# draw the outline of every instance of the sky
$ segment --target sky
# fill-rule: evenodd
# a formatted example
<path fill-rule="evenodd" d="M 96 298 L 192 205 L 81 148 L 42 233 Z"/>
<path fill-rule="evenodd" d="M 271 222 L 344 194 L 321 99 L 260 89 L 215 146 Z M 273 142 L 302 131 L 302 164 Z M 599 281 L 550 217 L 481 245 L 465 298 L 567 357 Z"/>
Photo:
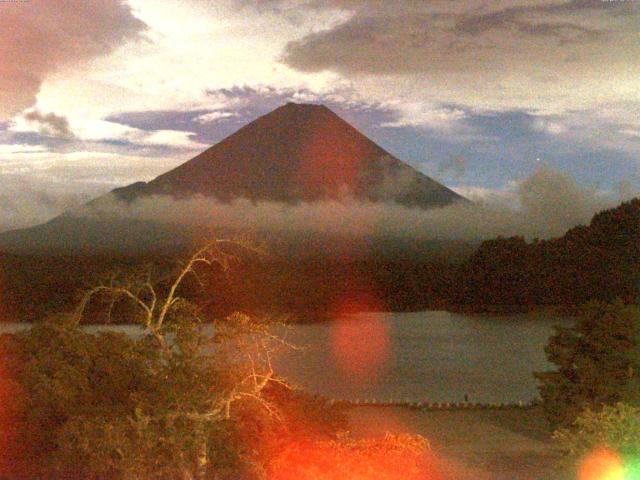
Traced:
<path fill-rule="evenodd" d="M 508 197 L 541 169 L 573 178 L 580 187 L 596 194 L 623 199 L 640 192 L 640 0 L 467 0 L 155 0 L 0 0 L 0 230 L 33 225 L 116 187 L 151 178 L 187 160 L 250 121 L 288 101 L 324 103 L 395 156 L 471 199 Z"/>

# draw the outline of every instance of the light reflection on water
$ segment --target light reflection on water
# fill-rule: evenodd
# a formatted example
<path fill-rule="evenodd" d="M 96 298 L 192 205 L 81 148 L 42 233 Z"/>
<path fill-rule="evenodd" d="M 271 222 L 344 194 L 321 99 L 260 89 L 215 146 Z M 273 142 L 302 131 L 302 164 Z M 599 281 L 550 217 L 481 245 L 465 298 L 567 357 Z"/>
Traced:
<path fill-rule="evenodd" d="M 288 342 L 304 348 L 297 351 L 282 349 L 274 360 L 276 370 L 294 383 L 314 393 L 337 399 L 400 400 L 442 402 L 462 402 L 466 394 L 470 402 L 527 402 L 537 397 L 536 383 L 531 372 L 550 368 L 544 356 L 544 348 L 555 324 L 567 324 L 569 320 L 551 317 L 516 315 L 496 317 L 464 315 L 433 311 L 407 313 L 371 313 L 355 315 L 349 320 L 357 329 L 358 323 L 370 321 L 372 316 L 386 325 L 390 350 L 385 362 L 371 379 L 349 377 L 349 373 L 337 365 L 332 352 L 332 322 L 274 327 L 275 333 L 286 335 Z M 137 326 L 88 326 L 89 331 L 114 330 L 132 334 L 141 332 Z M 28 327 L 23 324 L 0 324 L 0 333 L 11 332 Z M 365 343 L 370 340 L 364 334 L 360 340 Z"/>

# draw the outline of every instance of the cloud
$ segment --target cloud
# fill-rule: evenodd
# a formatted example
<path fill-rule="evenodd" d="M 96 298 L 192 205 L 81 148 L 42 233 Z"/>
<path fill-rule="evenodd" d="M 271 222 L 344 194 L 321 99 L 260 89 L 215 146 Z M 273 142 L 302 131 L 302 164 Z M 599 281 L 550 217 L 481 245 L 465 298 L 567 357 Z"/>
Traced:
<path fill-rule="evenodd" d="M 93 196 L 130 183 L 137 180 L 149 180 L 167 171 L 181 163 L 181 158 L 159 158 L 101 152 L 73 152 L 65 154 L 48 155 L 45 163 L 39 171 L 32 171 L 30 175 L 32 178 L 45 180 L 55 184 L 64 184 L 69 191 L 88 191 L 95 192 Z"/>
<path fill-rule="evenodd" d="M 2 145 L 0 149 L 0 185 L 18 176 L 31 181 L 40 190 L 63 190 L 76 193 L 78 192 L 90 194 L 94 196 L 137 180 L 149 180 L 181 163 L 181 159 L 175 158 L 158 159 L 151 157 L 124 155 L 118 153 L 81 151 L 68 153 L 51 151 L 42 146 L 26 145 Z"/>
<path fill-rule="evenodd" d="M 25 120 L 36 125 L 37 130 L 41 135 L 65 139 L 71 139 L 75 136 L 69 125 L 69 121 L 66 117 L 57 115 L 52 112 L 45 114 L 36 109 L 25 112 L 23 116 Z"/>
<path fill-rule="evenodd" d="M 130 203 L 122 201 L 115 197 L 107 197 L 87 208 L 76 210 L 75 215 L 96 217 L 105 220 L 113 218 L 131 218 L 220 229 L 243 230 L 250 229 L 257 232 L 270 232 L 278 234 L 333 235 L 373 238 L 378 237 L 399 237 L 426 240 L 439 240 L 456 239 L 473 241 L 497 236 L 524 235 L 530 238 L 544 238 L 562 235 L 567 230 L 575 225 L 588 223 L 594 213 L 617 203 L 617 198 L 603 196 L 592 190 L 580 188 L 575 181 L 566 175 L 543 166 L 522 182 L 514 185 L 512 190 L 491 196 L 485 194 L 485 204 L 458 204 L 427 210 L 403 206 L 395 203 L 359 201 L 347 196 L 338 200 L 325 200 L 295 204 L 241 199 L 228 203 L 201 196 L 182 199 L 159 195 L 140 198 Z"/>
<path fill-rule="evenodd" d="M 204 150 L 210 145 L 197 141 L 195 132 L 187 130 L 175 130 L 167 128 L 140 129 L 114 121 L 88 118 L 75 123 L 72 131 L 66 118 L 53 114 L 43 114 L 37 110 L 31 110 L 13 120 L 5 131 L 0 130 L 0 147 L 17 143 L 38 144 L 55 152 L 65 153 L 90 151 L 109 154 L 120 153 L 124 160 L 133 154 L 147 156 L 152 155 L 162 158 L 179 155 L 187 155 Z"/>
<path fill-rule="evenodd" d="M 515 184 L 511 184 L 508 188 L 500 188 L 498 189 L 486 187 L 470 185 L 462 185 L 452 188 L 457 193 L 478 205 L 491 206 L 491 208 L 496 205 L 505 205 L 509 203 L 513 205 L 515 197 L 513 188 Z"/>
<path fill-rule="evenodd" d="M 79 139 L 86 141 L 100 142 L 111 141 L 126 141 L 135 136 L 140 136 L 146 133 L 139 130 L 119 123 L 106 120 L 101 120 L 87 119 L 76 127 L 76 133 Z"/>
<path fill-rule="evenodd" d="M 179 130 L 193 132 L 195 141 L 210 145 L 232 134 L 241 127 L 261 116 L 291 101 L 323 104 L 354 125 L 358 128 L 377 127 L 384 124 L 390 124 L 398 120 L 399 114 L 395 106 L 375 104 L 357 97 L 351 90 L 339 88 L 323 93 L 303 88 L 279 88 L 262 85 L 254 87 L 240 87 L 207 90 L 210 106 L 215 108 L 197 108 L 193 110 L 133 111 L 111 116 L 105 120 L 122 128 L 126 126 L 146 131 L 157 130 Z"/>
<path fill-rule="evenodd" d="M 0 2 L 0 118 L 6 118 L 33 105 L 41 84 L 47 76 L 68 66 L 106 54 L 125 42 L 136 37 L 145 29 L 145 25 L 133 15 L 130 7 L 119 0 L 56 0 L 43 2 Z"/>
<path fill-rule="evenodd" d="M 532 123 L 532 129 L 536 131 L 545 133 L 553 136 L 557 136 L 561 135 L 567 131 L 567 127 L 560 122 L 544 118 L 536 118 Z"/>
<path fill-rule="evenodd" d="M 15 145 L 0 145 L 0 184 L 2 188 L 0 192 L 0 231 L 31 226 L 47 221 L 68 209 L 78 207 L 88 200 L 100 196 L 117 187 L 128 184 L 135 180 L 149 180 L 180 163 L 180 159 L 170 158 L 159 159 L 147 157 L 101 152 L 82 151 L 67 153 L 52 151 L 41 145 L 13 144 Z"/>
<path fill-rule="evenodd" d="M 17 174 L 10 175 L 0 175 L 3 188 L 0 194 L 0 231 L 22 228 L 45 222 L 68 209 L 78 207 L 91 198 L 87 192 L 80 192 L 68 191 L 60 185 L 53 185 L 47 182 L 39 182 L 28 176 Z"/>
<path fill-rule="evenodd" d="M 166 129 L 140 129 L 114 121 L 102 120 L 92 120 L 88 119 L 76 128 L 78 138 L 85 141 L 100 142 L 125 142 L 132 148 L 139 147 L 162 147 L 166 149 L 195 151 L 202 150 L 210 146 L 193 140 L 196 134 L 190 131 Z"/>
<path fill-rule="evenodd" d="M 0 156 L 8 155 L 21 154 L 38 153 L 42 153 L 47 151 L 46 147 L 42 145 L 18 144 L 0 144 Z"/>
<path fill-rule="evenodd" d="M 392 108 L 398 112 L 397 117 L 393 120 L 382 124 L 383 127 L 425 127 L 441 133 L 452 134 L 464 133 L 469 131 L 468 127 L 465 128 L 464 121 L 469 116 L 463 109 L 454 107 L 418 102 L 386 102 L 387 108 Z"/>
<path fill-rule="evenodd" d="M 622 129 L 624 130 L 620 130 L 620 133 L 629 137 L 636 138 L 640 138 L 640 130 L 628 129 Z"/>
<path fill-rule="evenodd" d="M 232 88 L 236 86 L 266 84 L 281 87 L 306 87 L 321 88 L 329 83 L 323 77 L 335 79 L 335 75 L 304 75 L 276 62 L 277 57 L 288 40 L 301 36 L 311 28 L 327 25 L 321 15 L 305 18 L 303 23 L 294 26 L 275 15 L 248 15 L 248 11 L 242 11 L 230 0 L 197 0 L 152 2 L 144 0 L 127 0 L 136 17 L 147 26 L 142 41 L 131 41 L 107 55 L 92 58 L 90 62 L 72 61 L 73 65 L 47 77 L 38 95 L 38 108 L 67 116 L 73 126 L 87 118 L 102 119 L 120 113 L 125 109 L 132 111 L 157 110 L 218 110 L 220 106 L 204 93 L 209 89 Z"/>
<path fill-rule="evenodd" d="M 628 201 L 640 195 L 640 189 L 636 188 L 631 182 L 626 179 L 623 179 L 618 182 L 617 187 L 617 191 L 614 193 L 617 193 L 621 202 Z"/>
<path fill-rule="evenodd" d="M 579 186 L 574 179 L 547 166 L 543 165 L 518 186 L 517 195 L 520 210 L 524 213 L 527 222 L 537 227 L 535 235 L 543 238 L 556 235 L 574 225 L 587 223 L 593 214 L 600 210 L 612 206 L 617 202 L 618 198 L 601 198 L 595 190 Z"/>
<path fill-rule="evenodd" d="M 161 146 L 165 146 L 173 148 L 178 148 L 190 150 L 201 150 L 209 147 L 209 145 L 196 142 L 193 140 L 194 133 L 190 132 L 170 130 L 160 130 L 152 132 L 145 132 L 141 134 L 137 132 L 129 138 L 133 143 L 137 143 L 142 145 Z"/>
<path fill-rule="evenodd" d="M 331 28 L 314 31 L 289 43 L 281 56 L 285 64 L 304 72 L 332 71 L 356 82 L 372 95 L 382 98 L 386 92 L 416 101 L 461 105 L 468 108 L 495 110 L 517 109 L 548 114 L 595 107 L 600 104 L 635 100 L 635 92 L 640 86 L 636 60 L 640 55 L 640 45 L 636 40 L 640 10 L 629 2 L 605 2 L 598 0 L 564 0 L 501 2 L 470 1 L 466 2 L 446 2 L 434 0 L 422 2 L 403 0 L 391 4 L 374 0 L 306 3 L 306 8 L 336 8 L 348 12 L 345 20 Z"/>
<path fill-rule="evenodd" d="M 552 137 L 559 137 L 565 142 L 569 141 L 578 145 L 583 144 L 592 150 L 599 149 L 606 149 L 625 153 L 631 158 L 637 158 L 640 154 L 640 144 L 637 133 L 640 132 L 640 101 L 629 102 L 606 103 L 593 110 L 572 111 L 560 116 L 539 116 L 532 119 L 531 128 L 537 132 L 542 132 Z"/>
<path fill-rule="evenodd" d="M 236 114 L 232 112 L 226 111 L 214 111 L 208 113 L 197 116 L 194 120 L 198 123 L 203 124 L 211 123 L 230 118 L 236 116 Z"/>

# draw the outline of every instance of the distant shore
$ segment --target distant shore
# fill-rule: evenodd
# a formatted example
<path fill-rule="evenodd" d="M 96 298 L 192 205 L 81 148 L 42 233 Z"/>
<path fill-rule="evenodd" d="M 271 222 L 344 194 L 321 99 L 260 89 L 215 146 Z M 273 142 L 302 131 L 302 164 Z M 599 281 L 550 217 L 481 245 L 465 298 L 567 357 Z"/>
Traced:
<path fill-rule="evenodd" d="M 379 311 L 362 310 L 349 312 L 349 314 L 384 313 L 409 313 L 425 311 L 442 311 L 455 314 L 474 316 L 488 316 L 532 315 L 539 316 L 574 317 L 579 313 L 579 306 L 573 305 L 558 305 L 554 306 L 546 305 L 465 305 L 439 305 L 416 309 L 406 309 Z M 274 314 L 275 318 L 282 318 L 286 323 L 303 324 L 309 324 L 325 322 L 335 320 L 335 314 L 320 310 L 303 310 L 290 312 L 279 312 Z"/>
<path fill-rule="evenodd" d="M 528 305 L 524 306 L 518 305 L 450 305 L 446 306 L 434 306 L 416 309 L 406 309 L 375 311 L 371 310 L 355 310 L 348 313 L 356 315 L 370 313 L 410 313 L 426 311 L 442 311 L 455 314 L 474 316 L 496 316 L 529 315 L 538 316 L 573 317 L 579 314 L 579 306 L 565 305 L 551 306 L 547 305 L 535 306 Z M 246 312 L 259 318 L 268 318 L 278 322 L 294 324 L 310 324 L 328 322 L 336 319 L 336 314 L 321 309 L 315 310 L 308 310 L 284 311 L 267 313 L 263 312 Z M 0 317 L 0 324 L 25 323 L 33 323 L 28 321 L 4 317 Z M 89 323 L 85 320 L 82 324 L 89 325 L 108 325 L 100 322 Z M 111 323 L 110 325 L 130 325 L 127 323 Z"/>

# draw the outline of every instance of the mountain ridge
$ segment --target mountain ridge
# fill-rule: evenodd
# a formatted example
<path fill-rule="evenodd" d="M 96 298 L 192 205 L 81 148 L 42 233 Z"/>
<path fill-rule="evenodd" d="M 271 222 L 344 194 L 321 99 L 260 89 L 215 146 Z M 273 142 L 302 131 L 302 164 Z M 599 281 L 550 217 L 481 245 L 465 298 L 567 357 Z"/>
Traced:
<path fill-rule="evenodd" d="M 119 219 L 114 199 L 127 205 L 144 198 L 163 196 L 179 199 L 201 196 L 228 203 L 238 199 L 260 202 L 295 203 L 348 198 L 356 201 L 377 202 L 392 202 L 406 206 L 428 209 L 468 200 L 393 156 L 325 106 L 316 104 L 299 104 L 290 102 L 254 120 L 191 159 L 148 182 L 138 182 L 117 188 L 73 211 L 68 211 L 41 225 L 0 234 L 0 249 L 9 252 L 36 250 L 65 249 L 91 251 L 92 245 L 102 250 L 112 243 L 114 252 L 121 248 L 127 250 L 138 240 L 144 248 L 154 248 L 162 244 L 173 248 L 181 236 L 189 242 L 195 233 L 179 227 L 162 226 L 162 215 L 156 223 L 141 219 Z M 131 221 L 131 228 L 127 228 L 126 221 Z"/>
<path fill-rule="evenodd" d="M 466 200 L 461 196 L 398 159 L 368 138 L 325 106 L 318 104 L 301 104 L 290 102 L 256 119 L 188 161 L 144 184 L 137 182 L 113 192 L 120 198 L 127 199 L 140 194 L 164 194 L 182 196 L 196 193 L 226 201 L 238 198 L 286 202 L 311 201 L 350 194 L 357 198 L 373 201 L 395 201 L 401 204 L 428 208 Z"/>

